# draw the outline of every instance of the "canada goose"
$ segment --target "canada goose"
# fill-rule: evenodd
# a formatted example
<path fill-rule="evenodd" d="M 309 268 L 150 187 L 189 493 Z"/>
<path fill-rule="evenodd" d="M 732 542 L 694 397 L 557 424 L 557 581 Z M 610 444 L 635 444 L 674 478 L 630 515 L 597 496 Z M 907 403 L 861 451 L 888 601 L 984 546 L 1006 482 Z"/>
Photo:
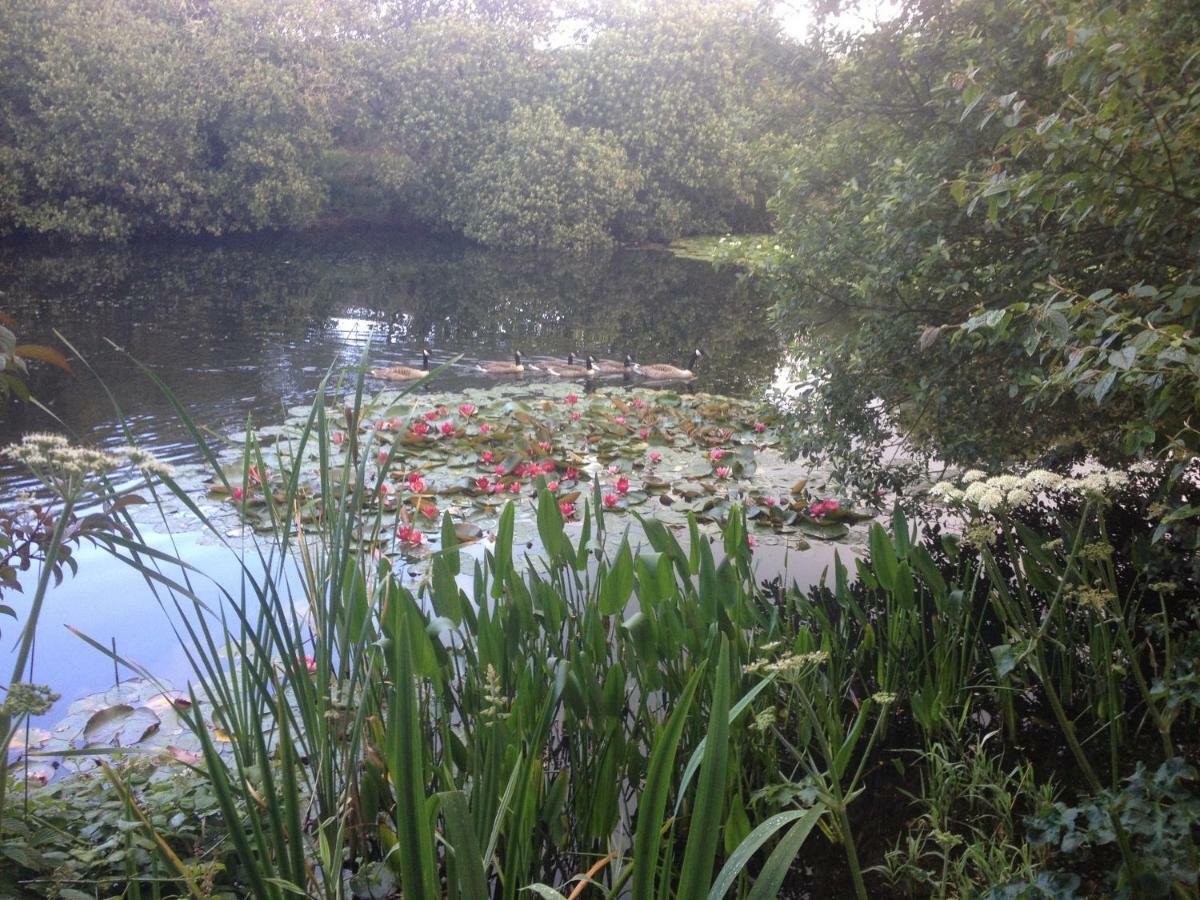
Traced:
<path fill-rule="evenodd" d="M 597 360 L 594 367 L 602 374 L 630 374 L 638 371 L 631 354 L 626 354 L 624 362 L 606 359 Z"/>
<path fill-rule="evenodd" d="M 703 353 L 698 347 L 691 356 L 686 368 L 680 368 L 665 364 L 659 364 L 643 365 L 639 367 L 640 374 L 650 379 L 668 380 L 680 380 L 691 381 L 695 376 L 694 370 Z"/>
<path fill-rule="evenodd" d="M 589 355 L 586 360 L 586 366 L 579 366 L 574 364 L 574 353 L 568 355 L 569 364 L 564 366 L 560 365 L 545 366 L 545 371 L 552 376 L 559 377 L 594 377 L 597 373 L 594 358 Z"/>
<path fill-rule="evenodd" d="M 477 364 L 475 368 L 478 370 L 493 374 L 501 375 L 510 374 L 518 375 L 523 373 L 526 368 L 522 360 L 522 353 L 518 350 L 514 352 L 514 362 L 512 363 L 494 361 Z"/>
<path fill-rule="evenodd" d="M 403 381 L 419 379 L 428 374 L 429 361 L 430 355 L 428 349 L 422 349 L 422 365 L 420 369 L 403 365 L 371 370 L 370 374 L 374 377 L 394 381 Z"/>

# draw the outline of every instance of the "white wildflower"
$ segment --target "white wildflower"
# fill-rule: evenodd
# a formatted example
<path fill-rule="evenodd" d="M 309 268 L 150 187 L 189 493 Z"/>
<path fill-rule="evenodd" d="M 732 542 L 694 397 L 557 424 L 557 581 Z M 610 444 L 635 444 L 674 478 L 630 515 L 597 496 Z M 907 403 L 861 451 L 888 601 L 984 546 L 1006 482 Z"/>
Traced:
<path fill-rule="evenodd" d="M 1001 475 L 989 479 L 986 483 L 990 489 L 996 490 L 1005 494 L 1022 486 L 1022 479 L 1011 475 Z"/>
<path fill-rule="evenodd" d="M 947 481 L 941 481 L 934 485 L 930 490 L 930 494 L 935 497 L 940 498 L 948 502 L 957 502 L 963 500 L 964 492 L 952 483 Z"/>
<path fill-rule="evenodd" d="M 1034 498 L 1032 494 L 1022 487 L 1018 487 L 1011 490 L 1006 494 L 1005 501 L 1010 508 L 1018 508 L 1030 504 Z"/>
<path fill-rule="evenodd" d="M 1004 494 L 998 489 L 988 486 L 976 502 L 977 507 L 981 512 L 988 513 L 1002 506 L 1004 502 Z"/>
<path fill-rule="evenodd" d="M 1026 474 L 1024 479 L 1026 489 L 1036 492 L 1042 490 L 1054 490 L 1060 488 L 1064 482 L 1063 477 L 1053 472 L 1043 469 L 1035 469 Z"/>
<path fill-rule="evenodd" d="M 979 481 L 987 477 L 987 473 L 981 470 L 973 469 L 964 473 L 962 477 L 962 481 L 968 484 Z"/>

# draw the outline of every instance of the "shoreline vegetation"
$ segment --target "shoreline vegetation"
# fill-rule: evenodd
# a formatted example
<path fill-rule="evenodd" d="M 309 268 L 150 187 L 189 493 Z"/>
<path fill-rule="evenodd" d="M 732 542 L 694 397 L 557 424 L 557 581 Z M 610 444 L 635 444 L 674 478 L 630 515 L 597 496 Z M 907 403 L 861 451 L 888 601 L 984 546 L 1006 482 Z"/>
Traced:
<path fill-rule="evenodd" d="M 551 49 L 549 9 L 530 2 L 419 4 L 104 1 L 101 9 L 19 0 L 0 11 L 0 64 L 20 75 L 0 87 L 0 228 L 91 239 L 176 230 L 227 232 L 303 224 L 335 205 L 382 197 L 406 218 L 501 247 L 571 247 L 742 230 L 744 236 L 685 239 L 676 249 L 732 266 L 774 294 L 772 324 L 789 343 L 790 388 L 766 410 L 721 397 L 640 391 L 521 398 L 485 390 L 429 410 L 407 399 L 427 381 L 373 395 L 363 362 L 351 379 L 332 371 L 309 403 L 230 442 L 207 433 L 149 368 L 144 374 L 173 404 L 226 511 L 260 535 L 235 584 L 220 584 L 144 539 L 143 516 L 178 504 L 195 528 L 228 545 L 226 520 L 206 514 L 179 474 L 134 445 L 106 453 L 40 433 L 7 448 L 57 499 L 0 516 L 6 565 L 38 576 L 23 596 L 4 579 L 0 623 L 17 648 L 0 712 L 13 763 L 0 785 L 0 892 L 16 896 L 504 898 L 678 900 L 787 897 L 1200 898 L 1200 391 L 1200 10 L 1177 0 L 911 3 L 870 32 L 841 33 L 819 12 L 807 41 L 785 38 L 768 8 L 727 3 L 584 5 L 586 40 Z M 55 699 L 32 663 L 42 602 L 86 539 L 144 576 L 195 676 L 180 692 L 86 634 L 80 639 L 139 678 L 77 708 L 56 739 L 24 727 Z M 853 525 L 863 541 L 810 585 L 763 578 L 754 561 L 759 536 L 840 539 Z M 773 445 L 826 466 L 837 489 L 785 483 L 759 462 Z M 25 344 L 3 323 L 4 395 L 21 396 L 28 364 L 69 362 Z M 83 771 L 55 780 L 45 767 L 55 758 Z"/>

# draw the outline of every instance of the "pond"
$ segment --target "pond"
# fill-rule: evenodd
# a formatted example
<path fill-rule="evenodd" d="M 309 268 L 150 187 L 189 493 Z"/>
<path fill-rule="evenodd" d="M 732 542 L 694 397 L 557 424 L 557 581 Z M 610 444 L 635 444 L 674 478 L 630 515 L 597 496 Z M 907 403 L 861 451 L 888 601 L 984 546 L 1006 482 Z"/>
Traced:
<path fill-rule="evenodd" d="M 262 425 L 283 422 L 288 408 L 309 403 L 320 380 L 332 368 L 350 371 L 368 351 L 373 365 L 419 364 L 421 348 L 428 348 L 436 365 L 461 354 L 463 360 L 437 381 L 437 391 L 484 387 L 498 380 L 473 369 L 475 361 L 507 359 L 518 348 L 529 357 L 583 354 L 680 365 L 696 346 L 704 350 L 694 389 L 749 398 L 760 397 L 774 378 L 781 348 L 767 321 L 767 301 L 736 275 L 653 248 L 585 257 L 497 253 L 460 242 L 419 239 L 407 234 L 375 231 L 204 242 L 162 243 L 115 248 L 19 246 L 0 250 L 0 295 L 22 341 L 55 344 L 55 330 L 68 339 L 96 372 L 75 361 L 73 375 L 37 365 L 29 383 L 33 392 L 81 442 L 109 447 L 126 443 L 102 383 L 117 397 L 139 443 L 175 465 L 199 462 L 186 430 L 164 397 L 128 357 L 141 361 L 171 387 L 197 423 L 218 435 L 242 429 L 249 418 Z M 69 700 L 104 687 L 116 677 L 111 663 L 62 627 L 73 626 L 179 684 L 187 677 L 186 663 L 150 591 L 136 573 L 87 545 L 79 551 L 80 573 L 54 590 L 43 614 L 36 652 L 36 675 L 64 696 L 48 718 L 58 715 Z M 832 557 L 831 545 L 819 545 L 802 555 L 782 546 L 762 548 L 763 571 L 815 578 Z M 218 581 L 236 577 L 236 562 L 222 546 L 185 533 L 176 551 Z M 0 443 L 7 444 L 29 429 L 62 428 L 34 407 L 13 404 L 0 422 Z M 24 472 L 0 462 L 0 498 L 6 505 L 34 486 Z M 16 628 L 5 618 L 0 666 L 6 665 Z"/>

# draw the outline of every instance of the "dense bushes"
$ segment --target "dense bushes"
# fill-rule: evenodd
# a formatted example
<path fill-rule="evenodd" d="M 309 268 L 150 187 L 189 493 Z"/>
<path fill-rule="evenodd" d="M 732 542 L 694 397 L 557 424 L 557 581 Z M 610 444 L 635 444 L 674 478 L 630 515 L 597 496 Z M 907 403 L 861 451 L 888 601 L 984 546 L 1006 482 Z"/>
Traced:
<path fill-rule="evenodd" d="M 221 3 L 109 0 L 94 4 L 16 0 L 0 11 L 0 61 L 7 76 L 0 90 L 0 231 L 109 239 L 164 232 L 212 234 L 307 226 L 326 218 L 395 218 L 463 233 L 495 246 L 580 246 L 618 239 L 659 239 L 743 223 L 765 193 L 748 154 L 764 111 L 753 112 L 752 93 L 764 70 L 759 47 L 777 38 L 773 24 L 745 7 L 703 3 L 610 9 L 585 19 L 589 41 L 564 45 L 541 4 L 322 4 L 306 1 L 231 0 Z"/>

